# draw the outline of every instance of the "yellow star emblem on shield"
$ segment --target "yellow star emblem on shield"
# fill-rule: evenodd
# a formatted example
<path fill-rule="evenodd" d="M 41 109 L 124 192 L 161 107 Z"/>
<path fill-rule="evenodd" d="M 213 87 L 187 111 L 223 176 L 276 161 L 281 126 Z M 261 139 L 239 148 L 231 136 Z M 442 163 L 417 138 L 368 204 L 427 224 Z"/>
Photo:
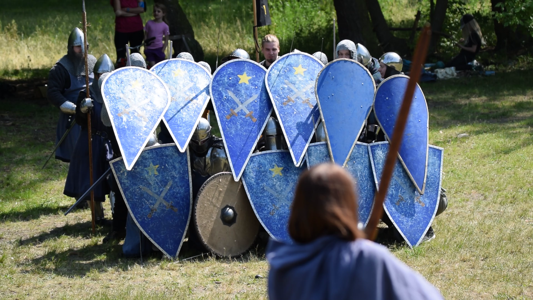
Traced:
<path fill-rule="evenodd" d="M 293 67 L 295 70 L 294 75 L 295 75 L 299 74 L 304 75 L 304 72 L 308 69 L 304 69 L 301 65 L 301 64 L 297 67 Z"/>
<path fill-rule="evenodd" d="M 132 88 L 135 89 L 139 88 L 142 84 L 141 83 L 139 80 L 136 80 L 132 82 L 131 85 Z"/>
<path fill-rule="evenodd" d="M 154 166 L 151 162 L 150 165 L 151 166 L 144 168 L 148 171 L 149 175 L 158 175 L 157 169 L 159 166 L 160 165 L 156 165 Z"/>
<path fill-rule="evenodd" d="M 185 71 L 184 71 L 179 68 L 178 69 L 172 72 L 174 78 L 175 77 L 180 77 L 184 75 L 185 75 Z"/>
<path fill-rule="evenodd" d="M 247 75 L 245 71 L 242 75 L 237 75 L 239 78 L 240 79 L 239 84 L 244 83 L 249 84 L 249 79 L 253 78 L 248 76 Z"/>
<path fill-rule="evenodd" d="M 269 170 L 273 172 L 272 177 L 275 177 L 277 175 L 282 176 L 282 172 L 281 172 L 283 168 L 284 167 L 279 167 L 275 164 L 274 163 L 274 168 L 270 169 Z"/>

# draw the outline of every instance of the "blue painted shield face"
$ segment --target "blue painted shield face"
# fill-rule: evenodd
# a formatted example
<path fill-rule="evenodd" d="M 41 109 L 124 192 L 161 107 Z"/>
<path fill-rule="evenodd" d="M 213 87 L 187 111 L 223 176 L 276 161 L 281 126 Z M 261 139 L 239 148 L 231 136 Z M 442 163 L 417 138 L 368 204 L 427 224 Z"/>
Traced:
<path fill-rule="evenodd" d="M 323 66 L 317 59 L 310 55 L 301 52 L 287 54 L 275 61 L 270 67 L 267 73 L 266 82 L 270 96 L 272 102 L 277 115 L 290 151 L 291 156 L 295 165 L 299 166 L 302 161 L 319 119 L 319 114 L 314 87 L 317 76 Z"/>
<path fill-rule="evenodd" d="M 160 78 L 153 73 L 144 69 L 136 67 L 124 67 L 115 71 L 108 76 L 103 83 L 102 88 L 102 94 L 124 161 L 126 168 L 131 170 L 146 144 L 150 136 L 155 130 L 162 118 L 170 103 L 170 94 L 166 86 Z"/>
<path fill-rule="evenodd" d="M 386 196 L 384 207 L 386 212 L 396 227 L 410 247 L 418 246 L 432 222 L 436 213 L 439 203 L 441 183 L 443 153 L 443 149 L 430 145 L 428 159 L 428 172 L 425 193 L 422 195 L 419 193 L 401 164 L 397 162 L 395 167 L 389 189 Z M 370 145 L 371 157 L 377 186 L 379 186 L 386 158 L 389 148 L 388 142 L 381 142 Z"/>
<path fill-rule="evenodd" d="M 161 78 L 169 88 L 171 95 L 171 101 L 168 109 L 164 116 L 164 121 L 168 128 L 171 136 L 181 152 L 185 151 L 199 120 L 209 101 L 209 86 L 211 79 L 211 75 L 201 66 L 197 63 L 181 59 L 164 60 L 150 69 Z"/>
<path fill-rule="evenodd" d="M 273 150 L 259 153 L 252 155 L 246 168 L 243 175 L 243 181 L 246 191 L 256 215 L 263 226 L 272 238 L 281 241 L 293 243 L 288 232 L 288 221 L 290 214 L 290 210 L 294 195 L 297 181 L 299 176 L 306 168 L 306 166 L 299 167 L 295 167 L 289 152 L 282 150 Z"/>
<path fill-rule="evenodd" d="M 370 113 L 374 98 L 375 86 L 373 78 L 366 68 L 357 62 L 349 59 L 341 59 L 328 64 L 321 72 L 316 83 L 316 90 L 322 118 L 324 122 L 324 127 L 328 137 L 328 144 L 331 156 L 334 162 L 342 166 L 346 164 L 349 157 L 362 129 L 366 119 Z"/>
<path fill-rule="evenodd" d="M 425 184 L 427 171 L 429 124 L 429 118 L 426 100 L 421 88 L 417 85 L 415 90 L 414 97 L 411 107 L 401 145 L 399 152 L 399 157 L 409 176 L 415 185 L 419 193 L 423 194 L 425 191 Z M 380 84 L 377 90 L 375 97 L 374 110 L 379 123 L 386 135 L 388 140 L 391 141 L 394 128 L 403 99 L 409 78 L 403 75 L 398 75 L 389 78 Z"/>
<path fill-rule="evenodd" d="M 363 143 L 357 143 L 352 152 L 344 168 L 352 175 L 356 182 L 357 187 L 356 194 L 358 197 L 358 214 L 359 222 L 366 226 L 370 217 L 376 190 L 369 152 L 368 145 Z M 330 156 L 326 142 L 321 142 L 319 143 L 314 143 L 309 145 L 307 152 L 307 161 L 309 168 L 317 164 L 327 162 L 331 162 Z"/>
<path fill-rule="evenodd" d="M 223 64 L 215 73 L 210 88 L 214 107 L 235 182 L 239 180 L 272 111 L 272 105 L 265 84 L 266 69 L 260 65 L 250 60 L 233 60 Z"/>
<path fill-rule="evenodd" d="M 164 253 L 171 258 L 177 257 L 190 220 L 192 203 L 192 194 L 189 167 L 188 152 L 180 153 L 174 144 L 149 148 L 142 153 L 137 163 L 131 171 L 127 171 L 120 158 L 111 162 L 111 166 L 129 210 L 136 224 L 149 239 Z"/>

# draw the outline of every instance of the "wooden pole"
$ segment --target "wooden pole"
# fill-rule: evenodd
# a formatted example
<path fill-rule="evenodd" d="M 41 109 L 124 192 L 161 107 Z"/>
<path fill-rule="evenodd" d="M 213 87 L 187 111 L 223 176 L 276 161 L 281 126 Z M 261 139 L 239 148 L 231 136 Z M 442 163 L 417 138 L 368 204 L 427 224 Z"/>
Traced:
<path fill-rule="evenodd" d="M 88 53 L 87 32 L 87 25 L 85 5 L 85 0 L 83 0 L 83 8 L 82 19 L 83 23 L 84 43 L 84 50 L 85 73 L 86 87 L 86 98 L 90 98 L 89 83 Z M 92 186 L 94 182 L 93 177 L 93 166 L 92 143 L 92 139 L 91 116 L 91 111 L 89 110 L 87 114 L 88 138 L 89 164 L 90 182 L 90 186 Z M 91 191 L 91 201 L 90 201 L 92 220 L 92 229 L 93 235 L 95 232 L 95 218 L 96 220 L 95 212 L 94 191 Z"/>
<path fill-rule="evenodd" d="M 255 41 L 257 41 L 258 34 L 257 27 L 257 13 L 256 0 L 251 0 L 253 1 L 253 5 L 254 23 L 254 46 L 255 50 L 256 62 L 259 62 L 259 53 L 257 47 L 255 47 Z"/>
<path fill-rule="evenodd" d="M 410 76 L 394 129 L 387 156 L 378 191 L 375 197 L 373 208 L 369 221 L 365 229 L 366 237 L 371 240 L 375 239 L 377 231 L 376 229 L 383 212 L 383 206 L 393 172 L 397 159 L 406 124 L 414 94 L 417 83 L 420 77 L 423 65 L 426 57 L 431 35 L 431 29 L 429 24 L 426 24 L 419 38 L 414 54 Z"/>

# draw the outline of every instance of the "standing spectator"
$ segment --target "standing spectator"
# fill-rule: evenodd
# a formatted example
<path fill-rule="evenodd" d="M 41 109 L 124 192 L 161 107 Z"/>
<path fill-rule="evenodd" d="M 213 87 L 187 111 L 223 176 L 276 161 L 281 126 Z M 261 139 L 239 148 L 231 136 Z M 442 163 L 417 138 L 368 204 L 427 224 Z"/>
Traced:
<path fill-rule="evenodd" d="M 116 18 L 115 19 L 115 35 L 114 39 L 117 55 L 117 67 L 121 67 L 126 65 L 126 50 L 125 45 L 129 43 L 131 47 L 141 46 L 144 38 L 143 23 L 140 14 L 145 12 L 146 8 L 145 2 L 141 0 L 110 0 L 110 3 L 114 10 Z M 133 52 L 139 52 L 139 48 L 131 50 Z"/>
<path fill-rule="evenodd" d="M 149 69 L 159 62 L 165 59 L 164 49 L 167 48 L 169 37 L 169 26 L 167 25 L 166 14 L 166 8 L 162 3 L 154 3 L 153 14 L 154 20 L 147 21 L 145 28 L 145 48 L 144 52 Z M 163 37 L 165 38 L 165 42 L 163 44 Z"/>

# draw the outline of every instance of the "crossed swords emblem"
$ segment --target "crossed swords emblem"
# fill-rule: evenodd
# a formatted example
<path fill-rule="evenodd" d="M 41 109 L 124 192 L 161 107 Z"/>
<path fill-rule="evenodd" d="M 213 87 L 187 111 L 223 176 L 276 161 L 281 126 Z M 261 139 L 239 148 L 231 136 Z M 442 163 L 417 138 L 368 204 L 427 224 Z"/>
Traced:
<path fill-rule="evenodd" d="M 150 207 L 151 211 L 150 212 L 146 217 L 151 218 L 156 211 L 157 213 L 157 210 L 160 204 L 164 204 L 165 205 L 167 209 L 171 209 L 173 211 L 177 213 L 178 209 L 171 204 L 171 203 L 164 200 L 164 198 L 166 194 L 170 188 L 172 184 L 172 181 L 169 181 L 168 183 L 161 194 L 162 195 L 158 195 L 149 189 L 141 185 L 141 189 L 153 197 L 157 200 L 154 206 Z"/>
<path fill-rule="evenodd" d="M 291 83 L 286 80 L 285 79 L 285 84 L 291 88 L 294 92 L 292 95 L 287 97 L 287 100 L 282 103 L 285 106 L 292 102 L 293 103 L 295 103 L 295 99 L 299 97 L 303 99 L 302 103 L 308 105 L 311 109 L 314 107 L 310 101 L 310 98 L 306 98 L 304 99 L 303 94 L 312 87 L 314 86 L 314 82 L 305 87 L 301 90 L 299 90 Z"/>
<path fill-rule="evenodd" d="M 132 111 L 136 112 L 137 116 L 143 120 L 143 121 L 147 122 L 148 120 L 143 111 L 140 106 L 142 106 L 150 101 L 149 99 L 145 99 L 145 100 L 138 103 L 136 103 L 132 102 L 129 98 L 124 96 L 124 94 L 121 94 L 120 97 L 123 100 L 128 104 L 128 108 L 123 109 L 118 115 L 118 117 L 122 117 L 123 115 L 128 114 Z"/>
<path fill-rule="evenodd" d="M 226 116 L 226 120 L 227 118 L 228 120 L 233 116 L 238 116 L 237 113 L 242 110 L 246 113 L 245 118 L 249 118 L 254 122 L 258 121 L 257 120 L 253 115 L 253 111 L 249 111 L 247 108 L 248 105 L 257 98 L 259 94 L 254 95 L 243 103 L 236 97 L 234 93 L 229 90 L 227 90 L 227 91 L 230 96 L 238 106 L 235 110 L 231 109 L 230 108 L 231 113 Z"/>
<path fill-rule="evenodd" d="M 271 188 L 265 184 L 263 186 L 265 190 L 266 190 L 275 197 L 279 200 L 278 205 L 272 204 L 273 208 L 270 213 L 272 217 L 279 208 L 280 208 L 281 204 L 287 204 L 290 206 L 291 202 L 287 201 L 287 197 L 294 185 L 294 183 L 288 185 L 286 189 L 281 193 L 277 193 Z"/>
<path fill-rule="evenodd" d="M 399 184 L 407 191 L 408 191 L 411 189 L 403 183 L 398 177 L 393 175 L 393 179 Z M 416 202 L 423 207 L 425 207 L 425 203 L 420 199 L 421 197 L 421 195 L 417 195 L 419 196 L 416 196 L 414 201 Z M 400 203 L 406 201 L 402 196 L 403 195 L 399 195 L 399 199 L 397 200 L 395 204 L 398 206 Z M 416 194 L 418 194 L 417 191 Z"/>
<path fill-rule="evenodd" d="M 185 93 L 194 85 L 193 83 L 189 83 L 183 90 L 182 88 L 183 92 L 184 93 Z M 192 100 L 192 94 L 191 96 L 185 97 L 185 102 L 187 102 L 191 100 Z M 174 97 L 172 97 L 171 100 L 171 102 L 174 102 L 179 101 Z"/>

